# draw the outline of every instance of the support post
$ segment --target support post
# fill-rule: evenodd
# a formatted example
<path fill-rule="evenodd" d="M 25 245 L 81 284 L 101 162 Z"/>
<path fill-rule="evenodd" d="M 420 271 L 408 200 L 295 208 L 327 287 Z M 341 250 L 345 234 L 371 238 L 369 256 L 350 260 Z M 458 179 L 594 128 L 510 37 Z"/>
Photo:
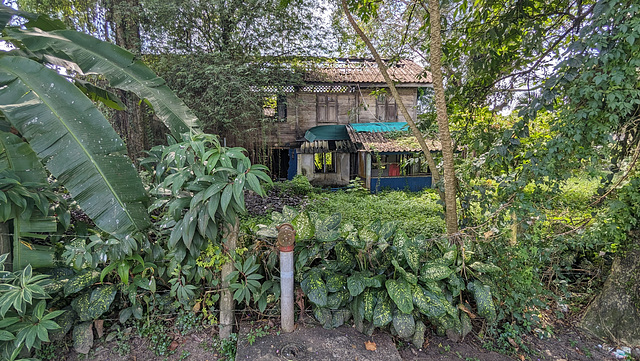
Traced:
<path fill-rule="evenodd" d="M 280 253 L 281 304 L 281 327 L 283 332 L 293 332 L 295 327 L 294 322 L 294 251 L 295 231 L 291 224 L 286 223 L 277 227 L 278 231 L 278 245 Z"/>

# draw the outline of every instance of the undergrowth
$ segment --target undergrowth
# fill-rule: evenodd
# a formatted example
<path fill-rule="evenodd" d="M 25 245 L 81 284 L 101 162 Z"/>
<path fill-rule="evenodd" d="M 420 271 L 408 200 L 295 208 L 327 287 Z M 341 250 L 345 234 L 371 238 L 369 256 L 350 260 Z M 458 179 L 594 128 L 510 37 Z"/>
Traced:
<path fill-rule="evenodd" d="M 428 238 L 444 233 L 444 222 L 441 217 L 442 213 L 442 206 L 438 204 L 439 198 L 433 189 L 420 192 L 387 191 L 376 194 L 370 194 L 363 192 L 349 192 L 341 191 L 329 193 L 319 193 L 309 194 L 310 203 L 306 210 L 318 213 L 322 218 L 337 212 L 341 213 L 345 223 L 352 223 L 357 229 L 366 226 L 378 219 L 382 222 L 399 221 L 398 226 L 410 237 L 421 235 Z"/>

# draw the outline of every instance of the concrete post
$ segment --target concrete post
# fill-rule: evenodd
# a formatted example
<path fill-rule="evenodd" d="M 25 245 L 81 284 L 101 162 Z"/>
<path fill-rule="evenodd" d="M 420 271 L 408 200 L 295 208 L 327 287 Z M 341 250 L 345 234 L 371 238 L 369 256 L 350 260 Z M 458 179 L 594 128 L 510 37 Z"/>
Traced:
<path fill-rule="evenodd" d="M 280 254 L 281 304 L 281 327 L 283 332 L 293 332 L 295 327 L 294 322 L 294 248 L 295 232 L 291 224 L 285 223 L 278 227 L 278 243 Z"/>

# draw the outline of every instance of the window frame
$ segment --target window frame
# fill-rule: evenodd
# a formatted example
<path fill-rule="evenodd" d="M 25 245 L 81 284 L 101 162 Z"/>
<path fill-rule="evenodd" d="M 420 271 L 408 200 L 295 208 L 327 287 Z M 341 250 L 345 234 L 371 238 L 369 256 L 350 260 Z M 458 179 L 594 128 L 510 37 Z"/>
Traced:
<path fill-rule="evenodd" d="M 396 100 L 391 96 L 385 93 L 381 93 L 383 94 L 379 94 L 375 97 L 376 103 L 376 117 L 379 121 L 388 122 L 394 122 L 398 121 L 398 117 L 397 104 Z"/>
<path fill-rule="evenodd" d="M 337 173 L 337 152 L 325 152 L 323 153 L 314 153 L 314 173 L 319 174 L 332 174 Z M 330 155 L 330 162 L 331 163 L 327 164 L 327 155 Z M 322 169 L 318 165 L 320 161 L 322 163 Z M 320 160 L 318 163 L 318 157 L 320 157 Z"/>
<path fill-rule="evenodd" d="M 338 124 L 338 94 L 332 93 L 316 93 L 316 123 L 334 124 Z"/>
<path fill-rule="evenodd" d="M 287 106 L 286 95 L 272 94 L 264 97 L 263 110 L 263 116 L 274 121 L 282 122 L 286 122 L 287 118 Z"/>

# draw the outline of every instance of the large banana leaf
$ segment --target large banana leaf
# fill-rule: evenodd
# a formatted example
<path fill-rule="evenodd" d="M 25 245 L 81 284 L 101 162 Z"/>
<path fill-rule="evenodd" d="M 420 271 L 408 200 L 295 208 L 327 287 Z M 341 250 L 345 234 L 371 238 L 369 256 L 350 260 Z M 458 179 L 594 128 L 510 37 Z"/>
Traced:
<path fill-rule="evenodd" d="M 148 102 L 154 109 L 157 115 L 177 138 L 183 133 L 192 131 L 199 132 L 199 122 L 191 110 L 172 92 L 163 79 L 158 76 L 131 53 L 115 45 L 100 40 L 86 34 L 71 30 L 61 30 L 46 32 L 36 29 L 14 29 L 7 30 L 10 36 L 20 41 L 29 50 L 37 54 L 43 54 L 47 60 L 55 63 L 57 59 L 67 62 L 75 63 L 83 74 L 100 74 L 110 81 L 110 86 L 132 92 Z"/>
<path fill-rule="evenodd" d="M 126 154 L 126 148 L 109 123 L 93 104 L 79 89 L 55 72 L 31 60 L 20 57 L 5 56 L 0 58 L 0 111 L 27 140 L 32 148 L 48 169 L 67 189 L 78 203 L 100 228 L 116 236 L 121 237 L 147 227 L 149 223 L 145 205 L 146 193 L 135 169 Z"/>
<path fill-rule="evenodd" d="M 47 175 L 45 170 L 40 161 L 29 145 L 17 136 L 11 133 L 0 131 L 0 171 L 7 169 L 12 171 L 19 176 L 22 182 L 28 182 L 43 183 L 47 182 Z"/>

